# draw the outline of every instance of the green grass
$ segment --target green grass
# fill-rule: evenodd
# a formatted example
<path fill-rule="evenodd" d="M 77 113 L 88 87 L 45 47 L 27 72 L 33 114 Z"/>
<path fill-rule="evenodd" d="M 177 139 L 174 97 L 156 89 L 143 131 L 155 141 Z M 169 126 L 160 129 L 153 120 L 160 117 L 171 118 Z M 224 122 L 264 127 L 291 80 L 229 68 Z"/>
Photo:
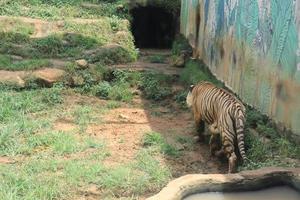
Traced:
<path fill-rule="evenodd" d="M 188 41 L 183 35 L 180 35 L 176 37 L 175 40 L 172 45 L 172 55 L 175 56 L 179 56 L 182 52 L 183 51 L 193 52 L 192 51 L 192 49 Z"/>
<path fill-rule="evenodd" d="M 29 36 L 34 33 L 34 29 L 33 25 L 32 25 L 28 23 L 24 23 L 20 20 L 16 19 L 7 19 L 3 20 L 0 20 L 0 32 L 10 32 L 18 34 L 22 34 L 28 36 Z"/>
<path fill-rule="evenodd" d="M 22 16 L 54 20 L 72 18 L 98 18 L 104 16 L 123 18 L 129 18 L 126 6 L 123 10 L 118 9 L 118 5 L 124 3 L 124 1 L 117 1 L 109 2 L 105 1 L 89 0 L 75 0 L 71 1 L 61 0 L 53 0 L 49 1 L 39 0 L 26 0 L 22 1 L 4 1 L 0 3 L 1 8 L 0 11 L 0 15 L 18 16 Z M 88 3 L 96 3 L 97 6 L 94 7 L 82 6 L 83 2 Z"/>
<path fill-rule="evenodd" d="M 149 57 L 149 61 L 152 63 L 164 63 L 166 59 L 165 56 L 159 55 L 154 55 Z"/>
<path fill-rule="evenodd" d="M 37 154 L 19 164 L 17 163 L 10 166 L 4 165 L 0 165 L 1 174 L 0 175 L 0 197 L 3 199 L 68 199 L 74 197 L 74 192 L 78 187 L 82 188 L 86 188 L 90 185 L 96 185 L 106 197 L 109 194 L 114 196 L 127 197 L 137 196 L 149 192 L 155 192 L 168 182 L 171 177 L 170 170 L 157 160 L 150 150 L 142 150 L 137 153 L 135 161 L 131 163 L 127 163 L 112 167 L 107 167 L 102 163 L 108 156 L 105 146 L 100 145 L 91 153 L 81 158 L 71 159 L 66 159 L 59 154 L 51 155 L 43 153 Z"/>
<path fill-rule="evenodd" d="M 131 62 L 137 60 L 137 52 L 134 45 L 134 39 L 129 29 L 129 25 L 128 21 L 113 15 L 107 15 L 109 16 L 99 18 L 94 21 L 90 22 L 75 20 L 70 18 L 65 21 L 64 26 L 60 27 L 54 32 L 41 38 L 32 38 L 30 37 L 33 32 L 33 26 L 20 20 L 8 19 L 8 22 L 4 21 L 0 21 L 0 25 L 3 24 L 3 28 L 0 31 L 0 53 L 14 55 L 18 55 L 28 59 L 55 58 L 69 58 L 78 59 L 85 58 L 92 63 L 96 62 L 104 64 L 111 64 Z M 44 4 L 39 1 L 35 3 L 31 0 L 26 3 L 12 3 L 6 6 L 18 5 L 23 8 L 30 7 L 34 4 L 38 6 Z M 55 6 L 57 6 L 63 9 L 64 5 L 71 6 L 66 2 L 61 2 Z M 101 6 L 103 4 L 115 5 L 117 3 L 108 3 L 100 2 Z M 93 50 L 94 53 L 89 54 L 87 50 Z M 105 46 L 103 45 L 114 44 L 116 45 Z"/>
<path fill-rule="evenodd" d="M 91 106 L 78 106 L 74 108 L 73 115 L 75 124 L 79 126 L 79 131 L 80 133 L 84 133 L 86 131 L 88 124 L 92 123 L 95 119 L 92 115 L 93 114 L 92 112 L 93 110 Z"/>
<path fill-rule="evenodd" d="M 143 145 L 146 147 L 152 147 L 159 150 L 159 152 L 165 155 L 173 157 L 178 157 L 182 154 L 181 153 L 177 148 L 170 144 L 166 142 L 164 138 L 162 137 L 160 133 L 154 132 L 148 132 L 150 133 L 146 133 L 143 139 Z"/>
<path fill-rule="evenodd" d="M 2 105 L 0 109 L 0 155 L 7 155 L 28 154 L 32 153 L 34 149 L 41 141 L 35 141 L 31 139 L 40 132 L 51 129 L 50 123 L 52 118 L 45 119 L 35 118 L 33 116 L 41 114 L 46 110 L 49 111 L 62 103 L 63 101 L 61 94 L 61 88 L 57 87 L 48 89 L 43 89 L 17 92 L 12 90 L 1 90 L 0 104 Z"/>
<path fill-rule="evenodd" d="M 51 66 L 51 64 L 49 60 L 45 59 L 28 59 L 20 61 L 14 62 L 13 61 L 11 57 L 7 55 L 1 55 L 0 53 L 0 69 L 3 70 L 17 71 L 24 70 L 33 70 L 45 67 L 47 67 Z"/>
<path fill-rule="evenodd" d="M 185 67 L 180 75 L 180 80 L 183 84 L 187 85 L 196 84 L 200 82 L 201 81 L 208 81 L 213 83 L 219 87 L 224 87 L 224 84 L 217 80 L 211 73 L 207 66 L 203 65 L 205 64 L 199 61 L 191 60 L 186 63 Z"/>
<path fill-rule="evenodd" d="M 251 161 L 244 163 L 241 169 L 255 169 L 263 167 L 277 166 L 286 167 L 294 167 L 294 163 L 286 163 L 286 159 L 300 159 L 300 147 L 295 143 L 278 131 L 274 125 L 268 118 L 260 113 L 254 109 L 247 107 L 247 116 L 245 136 L 246 152 L 247 156 Z M 259 134 L 257 135 L 250 134 L 249 128 L 256 129 L 254 130 Z M 269 141 L 265 143 L 261 140 L 266 137 Z"/>

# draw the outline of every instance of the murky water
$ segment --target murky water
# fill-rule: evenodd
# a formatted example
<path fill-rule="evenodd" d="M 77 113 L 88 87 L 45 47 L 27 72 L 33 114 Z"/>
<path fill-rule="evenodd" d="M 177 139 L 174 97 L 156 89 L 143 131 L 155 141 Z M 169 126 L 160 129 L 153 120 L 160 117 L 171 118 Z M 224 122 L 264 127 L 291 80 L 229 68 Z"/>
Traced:
<path fill-rule="evenodd" d="M 281 186 L 279 187 L 274 187 L 267 189 L 256 191 L 245 192 L 229 193 L 213 192 L 203 193 L 192 195 L 184 199 L 185 200 L 300 200 L 300 192 L 297 191 L 287 186 Z"/>

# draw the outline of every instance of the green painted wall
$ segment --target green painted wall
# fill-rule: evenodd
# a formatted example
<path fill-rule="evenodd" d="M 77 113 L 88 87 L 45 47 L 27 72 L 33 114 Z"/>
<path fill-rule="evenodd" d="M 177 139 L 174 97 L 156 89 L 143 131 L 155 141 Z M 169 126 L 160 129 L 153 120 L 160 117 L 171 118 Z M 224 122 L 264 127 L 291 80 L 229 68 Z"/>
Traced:
<path fill-rule="evenodd" d="M 218 78 L 222 80 L 246 102 L 254 106 L 277 121 L 281 122 L 295 133 L 300 136 L 300 39 L 300 0 L 182 0 L 181 15 L 181 33 L 187 37 L 194 48 L 194 54 L 204 61 Z"/>

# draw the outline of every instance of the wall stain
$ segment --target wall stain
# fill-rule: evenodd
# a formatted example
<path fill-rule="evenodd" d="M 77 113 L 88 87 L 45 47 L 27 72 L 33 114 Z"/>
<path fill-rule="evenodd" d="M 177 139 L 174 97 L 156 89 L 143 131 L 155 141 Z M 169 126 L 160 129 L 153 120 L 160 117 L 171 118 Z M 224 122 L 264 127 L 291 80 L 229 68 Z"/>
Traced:
<path fill-rule="evenodd" d="M 298 119 L 300 111 L 300 70 L 296 68 L 300 61 L 300 8 L 300 0 L 182 0 L 181 32 L 188 38 L 199 54 L 198 58 L 203 60 L 217 77 L 225 82 L 225 84 L 234 90 L 245 102 L 254 106 L 277 121 L 282 122 L 300 136 L 300 124 Z M 194 37 L 189 37 L 191 33 Z"/>

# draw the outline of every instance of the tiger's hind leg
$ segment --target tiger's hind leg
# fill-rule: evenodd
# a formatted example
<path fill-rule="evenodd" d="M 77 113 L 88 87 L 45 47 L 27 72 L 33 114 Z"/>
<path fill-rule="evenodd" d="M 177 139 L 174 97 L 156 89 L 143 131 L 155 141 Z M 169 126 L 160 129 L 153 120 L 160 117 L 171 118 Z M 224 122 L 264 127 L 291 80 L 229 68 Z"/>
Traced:
<path fill-rule="evenodd" d="M 205 138 L 204 136 L 205 126 L 205 122 L 202 120 L 200 115 L 196 115 L 195 117 L 194 115 L 194 119 L 196 128 L 198 135 L 198 139 L 196 139 L 200 142 L 204 142 Z"/>
<path fill-rule="evenodd" d="M 212 156 L 216 156 L 220 150 L 221 149 L 222 151 L 222 145 L 220 143 L 220 131 L 218 127 L 217 122 L 214 123 L 208 126 L 208 128 L 210 132 L 210 136 L 211 135 L 209 143 L 210 147 L 210 151 Z"/>
<path fill-rule="evenodd" d="M 227 137 L 225 136 L 223 144 L 224 155 L 225 154 L 228 160 L 229 167 L 228 168 L 228 173 L 234 173 L 236 172 L 237 162 L 237 157 L 234 150 L 234 145 L 233 141 L 232 141 Z"/>
<path fill-rule="evenodd" d="M 210 141 L 209 140 L 210 150 L 211 156 L 216 156 L 216 151 L 217 153 L 220 148 L 219 141 L 219 136 L 221 135 L 217 134 L 211 134 Z"/>

